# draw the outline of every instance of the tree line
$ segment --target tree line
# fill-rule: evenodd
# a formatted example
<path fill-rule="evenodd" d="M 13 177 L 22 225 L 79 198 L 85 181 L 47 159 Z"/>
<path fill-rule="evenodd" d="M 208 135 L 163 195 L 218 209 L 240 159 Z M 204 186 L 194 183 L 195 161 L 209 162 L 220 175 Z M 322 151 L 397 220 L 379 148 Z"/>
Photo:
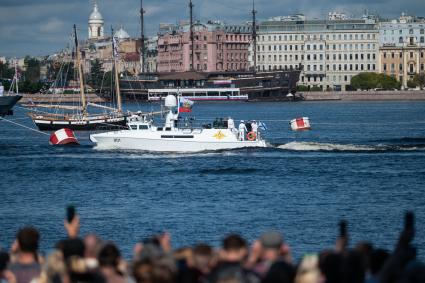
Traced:
<path fill-rule="evenodd" d="M 57 87 L 64 87 L 68 86 L 70 81 L 74 81 L 78 79 L 78 74 L 73 62 L 62 63 L 55 61 L 43 61 L 27 56 L 24 60 L 25 68 L 23 69 L 18 67 L 19 91 L 23 93 L 33 93 L 46 92 L 53 84 Z M 91 62 L 91 69 L 90 73 L 84 75 L 84 79 L 85 83 L 90 85 L 96 92 L 106 92 L 110 91 L 113 81 L 113 77 L 110 71 L 106 72 L 103 70 L 102 63 L 97 59 Z M 0 62 L 0 81 L 3 85 L 5 90 L 9 90 L 15 74 L 15 70 L 14 66 L 8 63 Z M 41 70 L 42 66 L 46 67 L 45 79 L 41 79 Z"/>

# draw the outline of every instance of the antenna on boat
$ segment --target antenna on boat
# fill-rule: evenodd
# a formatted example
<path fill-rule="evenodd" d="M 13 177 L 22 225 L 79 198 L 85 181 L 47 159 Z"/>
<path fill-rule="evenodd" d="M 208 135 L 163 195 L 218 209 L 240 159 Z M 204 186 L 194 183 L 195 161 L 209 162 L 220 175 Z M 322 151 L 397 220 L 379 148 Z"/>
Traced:
<path fill-rule="evenodd" d="M 144 15 L 145 11 L 143 8 L 143 0 L 141 0 L 140 19 L 141 17 L 141 46 L 142 64 L 142 73 L 145 73 L 146 71 L 146 56 L 145 43 L 144 24 Z"/>
<path fill-rule="evenodd" d="M 255 9 L 255 0 L 253 0 L 252 19 L 252 31 L 253 49 L 253 54 L 254 70 L 254 74 L 257 70 L 257 41 L 256 22 L 256 15 L 257 11 Z"/>
<path fill-rule="evenodd" d="M 77 65 L 79 76 L 80 86 L 80 90 L 82 105 L 82 111 L 84 116 L 88 115 L 87 114 L 87 104 L 85 95 L 84 90 L 83 71 L 82 70 L 80 55 L 78 41 L 76 26 L 74 23 L 74 31 L 75 47 L 76 53 Z"/>
<path fill-rule="evenodd" d="M 118 54 L 118 48 L 116 40 L 114 36 L 114 31 L 112 25 L 111 27 L 112 47 L 113 65 L 115 78 L 116 96 L 117 100 L 117 104 L 118 112 L 121 113 L 122 111 L 122 104 L 120 90 L 119 82 L 118 69 L 118 64 L 117 60 Z"/>
<path fill-rule="evenodd" d="M 193 6 L 192 0 L 189 1 L 190 17 L 190 31 L 191 49 L 191 66 L 190 70 L 193 71 L 194 69 L 194 44 L 193 27 L 193 10 L 194 4 Z"/>

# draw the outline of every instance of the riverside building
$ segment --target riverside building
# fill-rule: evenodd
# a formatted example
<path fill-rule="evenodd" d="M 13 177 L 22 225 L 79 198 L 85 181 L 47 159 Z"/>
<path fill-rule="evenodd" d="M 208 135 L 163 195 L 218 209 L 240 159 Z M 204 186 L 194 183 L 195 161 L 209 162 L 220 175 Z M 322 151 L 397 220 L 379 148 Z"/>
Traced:
<path fill-rule="evenodd" d="M 379 34 L 376 22 L 373 17 L 365 16 L 360 19 L 350 19 L 345 14 L 329 13 L 329 18 L 325 20 L 307 20 L 304 15 L 298 15 L 272 18 L 259 24 L 257 44 L 257 70 L 302 69 L 299 85 L 319 88 L 323 90 L 331 89 L 339 91 L 348 89 L 353 76 L 361 72 L 378 72 L 378 62 L 379 46 L 378 42 Z"/>
<path fill-rule="evenodd" d="M 425 73 L 425 20 L 403 14 L 397 19 L 380 23 L 379 36 L 380 41 L 379 70 L 381 72 L 395 77 L 401 82 L 403 88 L 407 88 L 407 82 L 412 79 L 417 74 Z"/>
<path fill-rule="evenodd" d="M 192 45 L 190 35 L 190 25 L 185 22 L 175 25 L 161 24 L 158 36 L 158 45 L 157 72 L 181 72 L 194 70 L 204 72 L 245 71 L 249 70 L 248 55 L 251 38 L 251 27 L 247 25 L 226 25 L 218 21 L 209 21 L 206 25 L 199 22 L 194 23 L 193 28 L 193 66 L 192 63 Z"/>

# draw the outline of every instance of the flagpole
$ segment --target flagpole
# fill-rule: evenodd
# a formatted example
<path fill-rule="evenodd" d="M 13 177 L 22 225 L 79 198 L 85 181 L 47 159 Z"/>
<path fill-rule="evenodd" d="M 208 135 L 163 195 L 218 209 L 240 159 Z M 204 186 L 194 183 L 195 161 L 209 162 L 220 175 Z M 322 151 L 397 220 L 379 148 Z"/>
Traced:
<path fill-rule="evenodd" d="M 118 63 L 116 59 L 117 55 L 116 53 L 118 48 L 115 44 L 114 31 L 112 26 L 111 28 L 112 42 L 112 46 L 113 62 L 114 68 L 115 82 L 116 92 L 117 104 L 118 112 L 121 113 L 122 111 L 122 104 L 120 90 L 119 82 L 118 69 Z"/>
<path fill-rule="evenodd" d="M 177 88 L 177 112 L 178 116 L 180 112 L 180 99 L 181 95 L 180 88 Z"/>

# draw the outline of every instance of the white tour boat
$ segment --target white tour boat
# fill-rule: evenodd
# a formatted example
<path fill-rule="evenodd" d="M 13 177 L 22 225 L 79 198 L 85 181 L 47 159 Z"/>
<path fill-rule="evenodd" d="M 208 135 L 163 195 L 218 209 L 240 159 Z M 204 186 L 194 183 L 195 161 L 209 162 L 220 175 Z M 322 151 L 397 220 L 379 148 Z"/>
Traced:
<path fill-rule="evenodd" d="M 205 125 L 201 128 L 194 128 L 188 125 L 184 127 L 177 127 L 181 103 L 174 95 L 168 95 L 165 99 L 165 106 L 167 110 L 165 125 L 162 127 L 154 126 L 151 119 L 144 115 L 134 115 L 128 118 L 128 129 L 95 134 L 90 135 L 90 140 L 97 144 L 97 149 L 111 149 L 138 150 L 158 152 L 194 152 L 254 147 L 266 147 L 266 143 L 259 133 L 249 132 L 240 139 L 237 129 L 228 126 L 226 121 L 221 121 L 212 125 Z"/>

